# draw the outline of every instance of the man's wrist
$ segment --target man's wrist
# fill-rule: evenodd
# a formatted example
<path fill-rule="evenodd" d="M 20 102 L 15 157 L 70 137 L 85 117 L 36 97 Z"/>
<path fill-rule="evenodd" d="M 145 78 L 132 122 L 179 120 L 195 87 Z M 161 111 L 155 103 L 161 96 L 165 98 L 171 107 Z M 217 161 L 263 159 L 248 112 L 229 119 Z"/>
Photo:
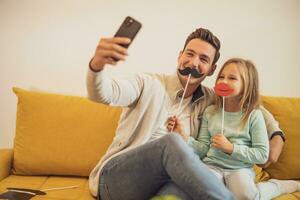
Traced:
<path fill-rule="evenodd" d="M 271 135 L 270 139 L 271 141 L 273 137 L 274 138 L 276 136 L 282 137 L 281 138 L 284 143 L 286 139 L 284 135 L 281 131 L 277 131 L 275 132 Z"/>
<path fill-rule="evenodd" d="M 89 69 L 94 72 L 96 72 L 96 73 L 101 71 L 103 69 L 96 70 L 93 68 L 91 64 L 93 60 L 93 59 L 92 57 L 89 63 Z"/>

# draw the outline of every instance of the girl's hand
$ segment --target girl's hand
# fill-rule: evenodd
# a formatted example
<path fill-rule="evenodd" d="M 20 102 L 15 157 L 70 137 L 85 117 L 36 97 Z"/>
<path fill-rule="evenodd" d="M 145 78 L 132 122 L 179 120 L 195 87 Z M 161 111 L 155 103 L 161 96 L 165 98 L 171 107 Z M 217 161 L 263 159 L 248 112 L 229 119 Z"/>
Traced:
<path fill-rule="evenodd" d="M 183 129 L 183 126 L 177 117 L 176 119 L 176 116 L 171 116 L 173 117 L 169 117 L 167 123 L 167 130 L 170 132 L 178 133 L 184 140 L 184 141 L 188 142 L 187 141 L 189 137 L 190 136 L 186 134 Z"/>
<path fill-rule="evenodd" d="M 223 151 L 224 152 L 228 154 L 232 154 L 234 147 L 234 146 L 224 135 L 220 134 L 216 134 L 211 138 L 211 142 L 212 146 Z"/>

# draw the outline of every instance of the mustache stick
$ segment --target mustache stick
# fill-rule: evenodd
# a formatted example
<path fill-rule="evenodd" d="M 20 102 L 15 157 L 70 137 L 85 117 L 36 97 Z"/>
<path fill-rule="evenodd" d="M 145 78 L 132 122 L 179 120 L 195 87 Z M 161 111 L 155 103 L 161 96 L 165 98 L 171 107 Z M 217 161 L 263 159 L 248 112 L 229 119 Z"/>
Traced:
<path fill-rule="evenodd" d="M 175 116 L 177 117 L 181 109 L 182 104 L 186 91 L 190 80 L 191 74 L 189 74 L 188 77 L 187 83 L 186 83 L 183 94 L 181 98 L 180 103 Z M 175 122 L 172 127 L 171 131 L 172 133 L 175 125 Z"/>

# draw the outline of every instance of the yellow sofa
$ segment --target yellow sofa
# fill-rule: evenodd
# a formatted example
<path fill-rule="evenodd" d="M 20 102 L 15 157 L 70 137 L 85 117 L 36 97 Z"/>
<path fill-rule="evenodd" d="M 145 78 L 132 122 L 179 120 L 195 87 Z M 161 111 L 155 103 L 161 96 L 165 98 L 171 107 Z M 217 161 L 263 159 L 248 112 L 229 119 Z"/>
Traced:
<path fill-rule="evenodd" d="M 18 88 L 13 89 L 18 99 L 16 126 L 16 130 L 13 149 L 0 149 L 0 194 L 6 192 L 6 187 L 12 187 L 34 189 L 40 190 L 59 187 L 78 186 L 75 188 L 62 190 L 48 191 L 46 195 L 37 195 L 33 199 L 61 200 L 74 199 L 88 200 L 93 198 L 90 194 L 88 188 L 88 176 L 90 172 L 104 153 L 111 142 L 116 128 L 121 111 L 121 109 L 110 107 L 92 102 L 83 97 L 69 96 L 29 91 Z M 297 151 L 297 144 L 300 139 L 298 132 L 300 125 L 300 98 L 268 97 L 264 97 L 263 102 L 266 108 L 272 112 L 286 134 L 287 141 L 280 159 L 276 165 L 272 166 L 266 171 L 257 168 L 257 180 L 265 180 L 271 177 L 283 179 L 300 179 L 300 151 Z M 276 199 L 285 200 L 300 199 L 300 192 L 282 196 Z"/>

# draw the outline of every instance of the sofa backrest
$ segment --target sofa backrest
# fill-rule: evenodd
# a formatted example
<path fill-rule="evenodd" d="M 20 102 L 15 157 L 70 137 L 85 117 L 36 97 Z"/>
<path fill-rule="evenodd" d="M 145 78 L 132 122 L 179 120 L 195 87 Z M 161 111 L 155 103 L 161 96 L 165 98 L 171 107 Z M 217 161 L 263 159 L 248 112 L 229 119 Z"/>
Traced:
<path fill-rule="evenodd" d="M 118 121 L 121 112 L 121 108 L 115 108 L 92 102 L 82 97 L 69 96 L 37 92 L 28 91 L 18 88 L 13 89 L 18 98 L 16 129 L 14 144 L 13 173 L 21 175 L 64 175 L 87 176 L 105 152 L 112 140 Z"/>
<path fill-rule="evenodd" d="M 101 104 L 92 102 L 83 97 L 68 96 L 38 92 L 27 91 L 19 88 L 13 88 L 14 91 L 18 98 L 16 129 L 16 133 L 14 143 L 14 152 L 13 173 L 23 175 L 67 175 L 88 176 L 90 172 L 102 156 L 113 139 L 121 111 L 121 108 L 111 107 Z M 300 98 L 275 97 L 263 96 L 263 104 L 274 116 L 279 123 L 286 136 L 286 143 L 281 156 L 277 164 L 273 165 L 266 170 L 271 177 L 282 179 L 300 179 L 300 152 L 298 148 L 298 144 L 300 140 Z"/>

